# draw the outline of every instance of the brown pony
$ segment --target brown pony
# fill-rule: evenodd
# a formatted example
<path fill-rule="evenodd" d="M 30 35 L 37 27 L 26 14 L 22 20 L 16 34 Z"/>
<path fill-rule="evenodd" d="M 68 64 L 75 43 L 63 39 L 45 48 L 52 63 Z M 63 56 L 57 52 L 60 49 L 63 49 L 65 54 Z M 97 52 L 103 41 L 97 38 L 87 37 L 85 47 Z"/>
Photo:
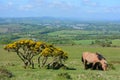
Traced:
<path fill-rule="evenodd" d="M 97 67 L 101 66 L 102 70 L 105 70 L 103 71 L 107 70 L 107 62 L 105 58 L 100 54 L 98 53 L 84 52 L 83 51 L 82 57 L 82 61 L 84 65 L 85 69 L 87 69 L 89 65 L 89 69 L 90 68 L 94 69 L 95 65 L 99 63 L 101 65 L 97 65 Z"/>

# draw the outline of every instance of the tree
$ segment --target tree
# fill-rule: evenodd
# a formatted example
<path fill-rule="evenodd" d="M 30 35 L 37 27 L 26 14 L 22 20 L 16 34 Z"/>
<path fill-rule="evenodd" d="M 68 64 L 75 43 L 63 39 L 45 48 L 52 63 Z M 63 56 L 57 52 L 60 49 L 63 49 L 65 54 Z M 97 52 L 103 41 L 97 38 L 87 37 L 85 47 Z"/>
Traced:
<path fill-rule="evenodd" d="M 62 62 L 68 59 L 68 54 L 63 51 L 59 48 L 56 48 L 52 45 L 48 45 L 41 53 L 38 59 L 38 63 L 40 68 L 40 58 L 43 57 L 42 62 L 41 66 L 42 64 L 42 68 L 46 63 L 49 57 L 53 57 L 52 61 L 48 64 L 53 65 L 55 63 L 57 63 L 61 65 L 64 63 Z"/>
<path fill-rule="evenodd" d="M 95 44 L 97 44 L 103 47 L 111 47 L 112 43 L 112 41 L 107 39 L 103 40 L 95 40 Z"/>
<path fill-rule="evenodd" d="M 32 60 L 32 59 L 34 56 L 39 54 L 46 45 L 45 43 L 41 42 L 36 42 L 32 40 L 21 40 L 14 42 L 5 46 L 4 49 L 8 51 L 9 53 L 9 51 L 12 52 L 16 52 L 20 59 L 24 62 L 25 68 L 28 66 L 32 65 L 32 68 L 34 68 L 34 64 Z"/>
<path fill-rule="evenodd" d="M 60 49 L 56 48 L 52 45 L 47 45 L 46 43 L 38 41 L 28 40 L 19 40 L 17 41 L 12 43 L 5 46 L 4 49 L 8 51 L 9 52 L 16 52 L 19 58 L 24 62 L 25 68 L 31 66 L 32 66 L 33 69 L 34 67 L 34 63 L 32 59 L 33 59 L 33 57 L 39 54 L 38 61 L 39 67 L 40 65 L 40 58 L 43 57 L 42 61 L 41 59 L 42 63 L 41 65 L 44 66 L 46 63 L 49 57 L 52 57 L 52 59 L 51 63 L 56 62 L 60 62 L 60 64 L 62 64 L 62 60 L 66 60 L 68 57 L 67 53 L 65 53 Z"/>

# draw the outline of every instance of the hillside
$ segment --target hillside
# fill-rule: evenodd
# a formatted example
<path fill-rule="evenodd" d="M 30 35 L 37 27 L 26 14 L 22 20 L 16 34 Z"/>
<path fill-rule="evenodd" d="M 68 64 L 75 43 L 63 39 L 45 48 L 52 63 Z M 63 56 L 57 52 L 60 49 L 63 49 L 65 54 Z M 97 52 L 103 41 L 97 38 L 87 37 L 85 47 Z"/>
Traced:
<path fill-rule="evenodd" d="M 42 17 L 40 18 L 1 18 L 0 21 L 0 43 L 8 43 L 12 40 L 14 40 L 22 38 L 27 38 L 32 39 L 45 41 L 54 44 L 77 44 L 76 41 L 84 40 L 88 40 L 92 41 L 103 39 L 113 40 L 118 39 L 116 40 L 120 39 L 120 23 L 118 22 L 96 22 L 80 21 L 67 19 L 63 19 L 47 17 Z M 92 42 L 88 43 L 91 44 L 91 43 Z"/>

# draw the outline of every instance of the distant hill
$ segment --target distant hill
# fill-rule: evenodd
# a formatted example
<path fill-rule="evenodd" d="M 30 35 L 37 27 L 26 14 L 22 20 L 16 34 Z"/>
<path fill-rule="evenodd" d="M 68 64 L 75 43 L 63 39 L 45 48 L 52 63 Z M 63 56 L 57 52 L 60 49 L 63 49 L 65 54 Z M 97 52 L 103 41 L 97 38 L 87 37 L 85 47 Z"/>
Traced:
<path fill-rule="evenodd" d="M 0 23 L 30 23 L 34 24 L 43 23 L 69 23 L 74 22 L 72 20 L 63 18 L 59 18 L 49 17 L 24 17 L 20 18 L 0 18 Z"/>
<path fill-rule="evenodd" d="M 120 21 L 101 21 L 103 20 L 99 21 L 97 21 L 87 20 L 89 21 L 85 20 L 76 19 L 68 18 L 58 18 L 46 16 L 42 17 L 25 17 L 11 18 L 0 18 L 0 23 L 30 23 L 34 24 L 43 23 L 112 23 L 110 22 L 115 23 L 119 23 Z"/>

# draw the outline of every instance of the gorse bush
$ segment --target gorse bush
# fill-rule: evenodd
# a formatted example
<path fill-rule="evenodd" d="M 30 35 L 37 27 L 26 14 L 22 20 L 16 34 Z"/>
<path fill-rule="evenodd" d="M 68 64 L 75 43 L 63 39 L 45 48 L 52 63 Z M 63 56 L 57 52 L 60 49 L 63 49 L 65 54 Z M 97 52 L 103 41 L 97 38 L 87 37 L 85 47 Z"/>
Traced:
<path fill-rule="evenodd" d="M 34 56 L 39 55 L 38 59 L 38 63 L 40 67 L 40 58 L 43 57 L 42 63 L 41 63 L 43 67 L 45 65 L 48 58 L 48 57 L 52 57 L 53 59 L 53 61 L 60 62 L 62 65 L 62 60 L 63 60 L 65 61 L 68 57 L 67 53 L 66 53 L 60 49 L 59 48 L 55 48 L 53 45 L 49 45 L 44 42 L 29 40 L 19 40 L 17 41 L 12 43 L 5 46 L 4 49 L 8 51 L 9 52 L 16 52 L 20 59 L 24 62 L 25 68 L 31 66 L 33 67 L 31 68 L 34 68 L 34 64 L 32 59 L 33 59 Z"/>
<path fill-rule="evenodd" d="M 26 68 L 26 66 L 28 66 L 32 65 L 32 68 L 34 68 L 34 65 L 32 59 L 33 57 L 41 52 L 44 47 L 45 45 L 46 47 L 46 44 L 42 42 L 36 42 L 32 40 L 21 40 L 14 42 L 5 46 L 4 49 L 8 51 L 9 53 L 9 51 L 14 52 L 16 52 L 20 59 L 24 62 Z"/>

